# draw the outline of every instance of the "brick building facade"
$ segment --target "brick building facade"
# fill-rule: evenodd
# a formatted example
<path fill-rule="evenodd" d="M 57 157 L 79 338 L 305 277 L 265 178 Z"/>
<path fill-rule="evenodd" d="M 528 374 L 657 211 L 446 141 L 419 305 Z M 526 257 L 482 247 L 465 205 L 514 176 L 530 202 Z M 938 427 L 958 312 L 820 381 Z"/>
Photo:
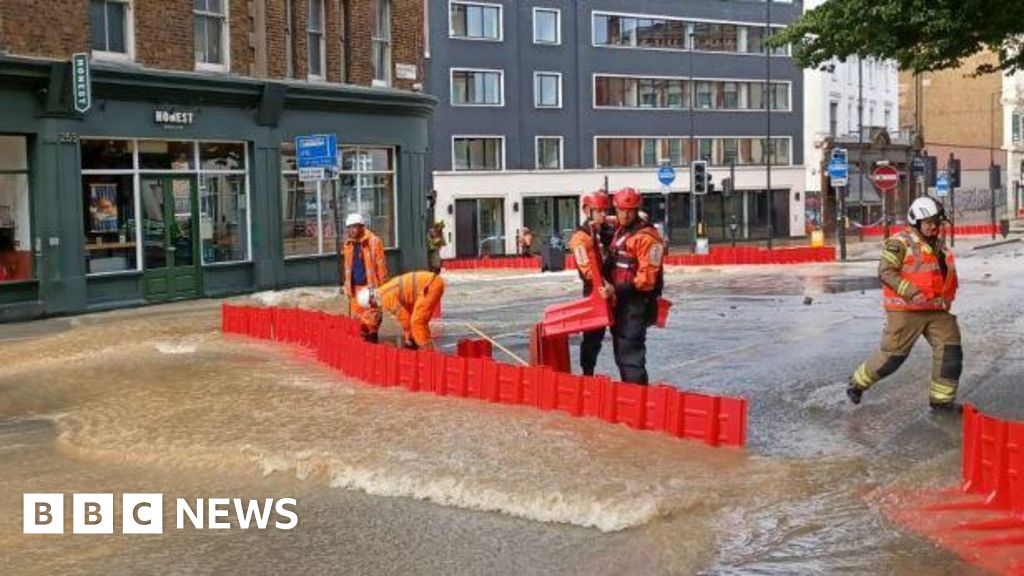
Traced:
<path fill-rule="evenodd" d="M 0 0 L 0 173 L 0 321 L 104 309 L 186 298 L 211 297 L 298 285 L 335 284 L 339 278 L 338 243 L 346 214 L 359 212 L 385 241 L 392 271 L 422 267 L 426 259 L 428 125 L 436 101 L 420 92 L 423 79 L 424 15 L 421 0 Z M 332 133 L 337 139 L 337 161 L 319 176 L 298 170 L 297 137 Z M 81 67 L 70 65 L 73 54 L 89 54 L 88 81 Z"/>

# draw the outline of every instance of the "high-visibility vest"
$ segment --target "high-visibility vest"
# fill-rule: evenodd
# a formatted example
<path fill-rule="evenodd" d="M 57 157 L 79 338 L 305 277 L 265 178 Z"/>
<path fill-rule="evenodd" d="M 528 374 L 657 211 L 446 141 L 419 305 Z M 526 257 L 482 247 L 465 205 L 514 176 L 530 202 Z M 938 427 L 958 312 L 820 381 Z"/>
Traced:
<path fill-rule="evenodd" d="M 664 255 L 664 244 L 656 229 L 651 225 L 637 224 L 628 228 L 619 228 L 616 232 L 610 248 L 609 263 L 611 267 L 611 278 L 615 285 L 636 284 L 637 288 L 643 291 L 657 290 L 659 294 L 663 278 L 662 260 Z M 635 282 L 642 266 L 646 270 L 653 269 L 653 274 L 644 275 L 641 282 Z M 649 249 L 645 250 L 640 247 L 644 244 L 649 244 Z"/>
<path fill-rule="evenodd" d="M 955 299 L 958 286 L 958 280 L 953 253 L 947 248 L 942 249 L 947 270 L 945 278 L 942 273 L 939 260 L 935 250 L 919 237 L 917 233 L 911 230 L 907 230 L 893 237 L 903 243 L 906 248 L 901 270 L 901 282 L 916 287 L 928 301 L 922 304 L 914 304 L 900 296 L 897 292 L 887 285 L 883 285 L 883 304 L 885 309 L 891 311 L 916 311 L 947 310 Z"/>
<path fill-rule="evenodd" d="M 415 271 L 398 276 L 391 279 L 377 289 L 378 300 L 381 308 L 393 314 L 397 313 L 400 308 L 412 309 L 416 301 L 425 291 L 428 286 L 439 276 L 435 273 L 422 271 Z"/>
<path fill-rule="evenodd" d="M 344 253 L 344 283 L 346 294 L 351 298 L 355 297 L 356 287 L 352 286 L 352 272 L 353 252 L 357 249 L 361 250 L 363 262 L 366 271 L 367 285 L 371 287 L 377 287 L 383 284 L 387 279 L 388 275 L 383 243 L 378 237 L 368 230 L 365 230 L 361 239 L 357 241 L 350 239 L 346 241 L 343 249 Z"/>

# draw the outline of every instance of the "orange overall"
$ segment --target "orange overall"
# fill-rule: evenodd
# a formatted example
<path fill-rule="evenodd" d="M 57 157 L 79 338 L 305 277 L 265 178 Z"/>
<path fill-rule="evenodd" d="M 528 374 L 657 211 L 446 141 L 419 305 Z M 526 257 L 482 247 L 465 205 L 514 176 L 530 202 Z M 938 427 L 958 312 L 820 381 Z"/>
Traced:
<path fill-rule="evenodd" d="M 363 329 L 374 334 L 378 331 L 382 320 L 381 310 L 385 310 L 397 318 L 402 327 L 404 344 L 413 344 L 417 347 L 431 347 L 432 340 L 429 323 L 434 314 L 435 308 L 439 306 L 445 289 L 445 281 L 436 273 L 425 271 L 417 271 L 404 274 L 391 279 L 376 290 L 378 306 L 367 310 L 362 315 Z"/>

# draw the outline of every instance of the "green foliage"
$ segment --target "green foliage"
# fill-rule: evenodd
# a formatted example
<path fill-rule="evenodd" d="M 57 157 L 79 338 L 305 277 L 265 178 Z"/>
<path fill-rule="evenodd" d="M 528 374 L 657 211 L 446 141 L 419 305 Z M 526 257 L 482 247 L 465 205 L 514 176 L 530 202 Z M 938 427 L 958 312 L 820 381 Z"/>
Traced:
<path fill-rule="evenodd" d="M 901 69 L 920 72 L 954 68 L 965 58 L 988 48 L 998 56 L 998 63 L 980 66 L 975 72 L 981 74 L 1003 71 L 1009 72 L 1024 70 L 1024 0 L 830 0 L 809 12 L 770 40 L 773 45 L 793 44 L 795 59 L 802 67 L 824 67 L 833 59 L 846 60 L 849 56 L 871 57 L 895 60 Z"/>

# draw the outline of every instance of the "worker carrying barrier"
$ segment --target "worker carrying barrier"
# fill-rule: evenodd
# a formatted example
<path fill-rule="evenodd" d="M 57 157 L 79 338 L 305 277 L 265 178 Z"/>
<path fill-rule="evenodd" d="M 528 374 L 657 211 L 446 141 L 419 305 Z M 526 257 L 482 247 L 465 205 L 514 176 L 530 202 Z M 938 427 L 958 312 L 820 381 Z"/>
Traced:
<path fill-rule="evenodd" d="M 317 360 L 346 375 L 377 386 L 404 388 L 408 390 L 560 412 L 576 417 L 590 417 L 640 430 L 660 431 L 676 437 L 699 440 L 711 446 L 745 446 L 747 435 L 747 403 L 745 399 L 687 392 L 664 384 L 645 386 L 615 381 L 605 376 L 578 376 L 546 366 L 518 366 L 496 362 L 488 357 L 449 356 L 432 349 L 409 350 L 367 341 L 360 337 L 360 320 L 310 310 L 246 307 L 224 304 L 222 308 L 222 328 L 225 332 L 294 344 L 315 350 Z M 465 352 L 473 346 L 465 344 Z"/>

